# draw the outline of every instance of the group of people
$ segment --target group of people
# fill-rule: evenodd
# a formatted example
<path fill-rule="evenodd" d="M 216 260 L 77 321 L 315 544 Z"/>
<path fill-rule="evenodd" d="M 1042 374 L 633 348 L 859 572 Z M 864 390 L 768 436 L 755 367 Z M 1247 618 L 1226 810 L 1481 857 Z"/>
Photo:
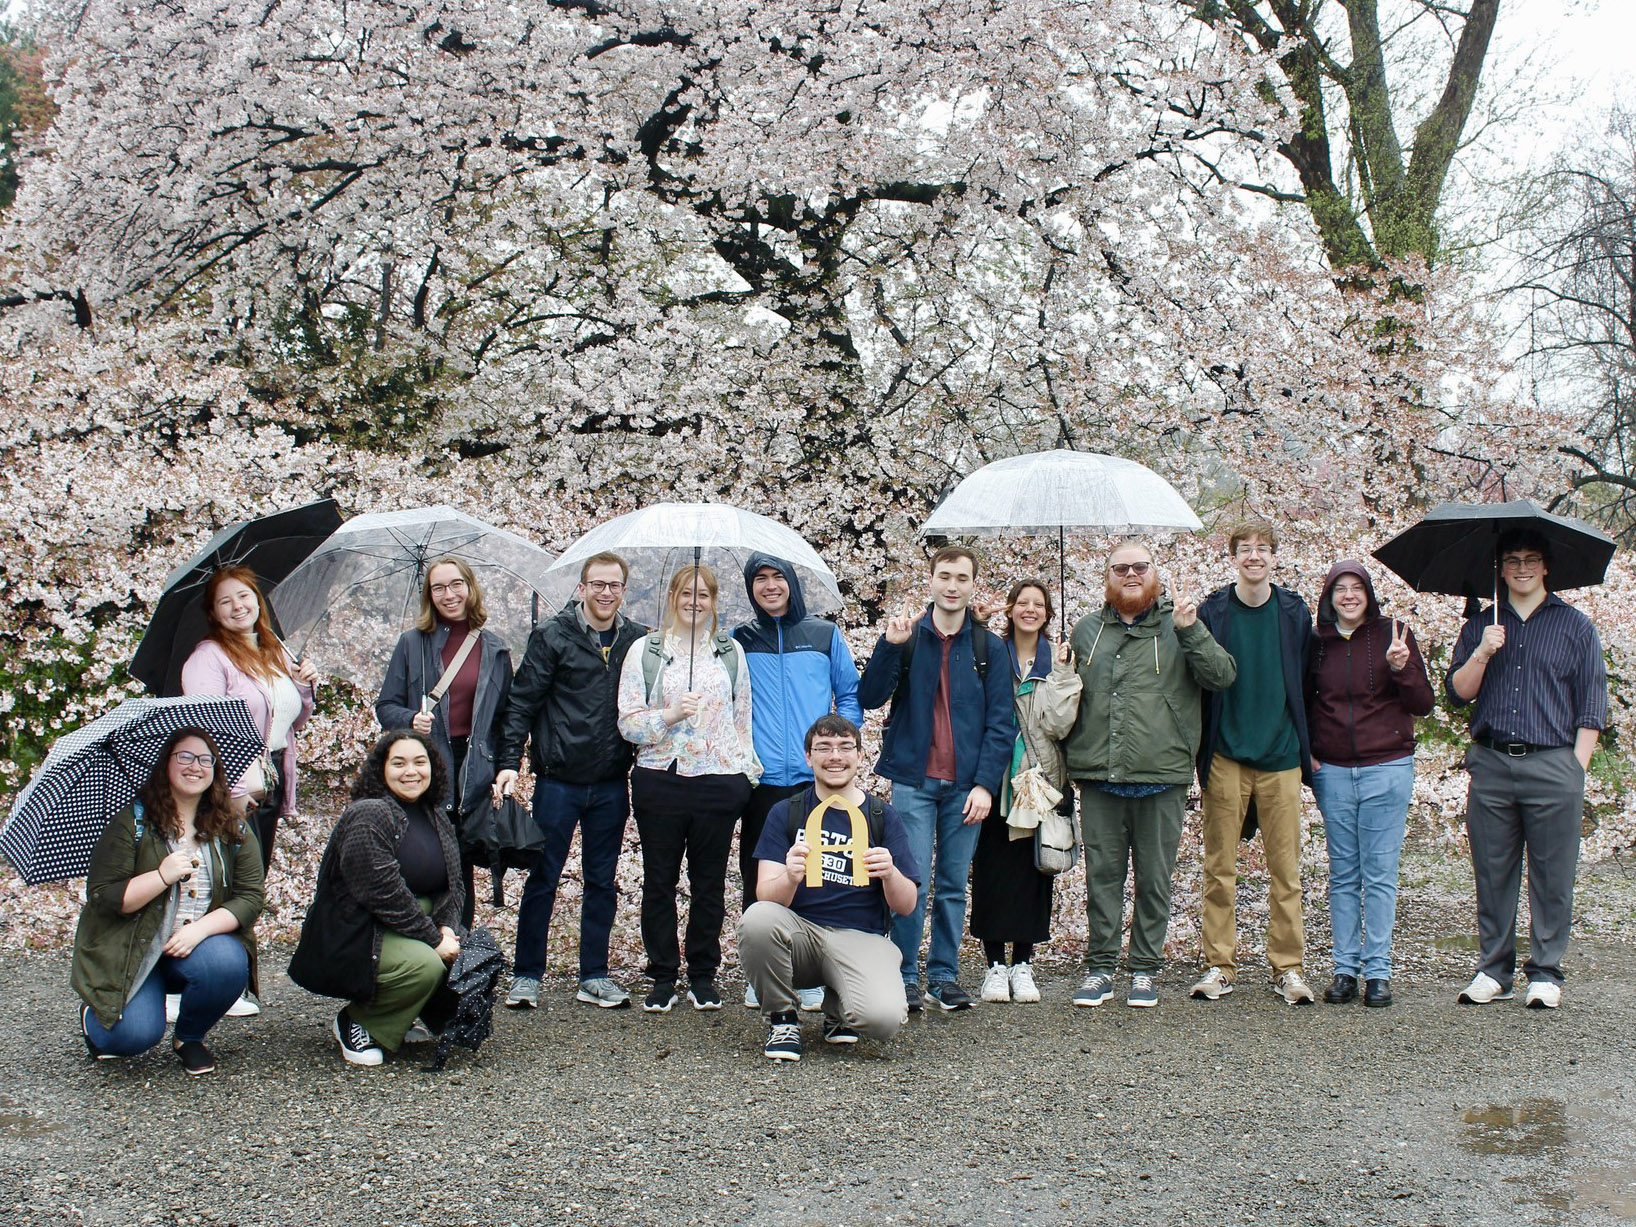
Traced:
<path fill-rule="evenodd" d="M 420 621 L 398 641 L 375 706 L 382 729 L 330 838 L 290 976 L 313 991 L 345 999 L 332 1028 L 345 1060 L 363 1066 L 439 1028 L 447 1009 L 444 975 L 474 917 L 472 861 L 461 828 L 514 791 L 526 748 L 534 779 L 532 814 L 545 840 L 522 891 L 508 1007 L 537 1007 L 558 886 L 578 829 L 583 883 L 576 999 L 606 1009 L 632 1004 L 608 965 L 619 855 L 633 813 L 642 856 L 641 935 L 648 962 L 644 1010 L 718 1009 L 729 860 L 738 835 L 745 1004 L 767 1016 L 766 1057 L 801 1058 L 800 1010 L 822 1012 L 825 1043 L 888 1040 L 915 1010 L 971 1008 L 957 959 L 967 922 L 984 949 L 983 1002 L 1039 1002 L 1032 953 L 1050 934 L 1054 877 L 1083 851 L 1087 898 L 1086 969 L 1072 1004 L 1097 1008 L 1117 992 L 1127 881 L 1133 879 L 1125 1004 L 1157 1005 L 1178 847 L 1193 778 L 1201 784 L 1204 855 L 1201 971 L 1190 995 L 1212 1002 L 1235 991 L 1239 969 L 1235 906 L 1240 842 L 1258 827 L 1268 863 L 1270 987 L 1290 1004 L 1310 1003 L 1300 873 L 1302 783 L 1311 786 L 1326 827 L 1333 948 L 1326 1002 L 1389 1006 L 1399 858 L 1414 778 L 1415 719 L 1431 711 L 1435 693 L 1413 631 L 1382 613 L 1365 567 L 1342 560 L 1325 577 L 1315 617 L 1299 594 L 1276 583 L 1277 529 L 1257 520 L 1229 531 L 1233 581 L 1205 597 L 1165 592 L 1150 548 L 1127 540 L 1106 557 L 1104 603 L 1054 644 L 1055 596 L 1040 579 L 1017 582 L 999 609 L 977 606 L 978 556 L 950 544 L 930 558 L 926 597 L 889 619 L 860 677 L 839 629 L 807 612 L 794 566 L 757 554 L 743 568 L 754 617 L 728 634 L 718 624 L 718 578 L 708 566 L 686 566 L 670 577 L 661 627 L 651 631 L 622 613 L 629 567 L 614 553 L 586 560 L 573 603 L 531 633 L 519 667 L 489 629 L 478 580 L 460 558 L 439 559 L 425 573 Z M 294 734 L 311 709 L 312 666 L 291 660 L 272 634 L 253 575 L 229 568 L 212 579 L 206 601 L 212 628 L 182 674 L 189 691 L 241 695 L 262 727 L 269 753 L 238 782 L 220 779 L 216 747 L 201 729 L 177 734 L 134 806 L 111 825 L 95 850 L 73 964 L 86 1046 L 98 1058 L 138 1053 L 160 1041 L 171 995 L 176 1053 L 190 1073 L 215 1067 L 204 1036 L 225 1012 L 256 1009 L 254 926 L 279 815 L 294 799 Z M 1513 996 L 1521 861 L 1529 861 L 1528 1006 L 1559 1005 L 1587 766 L 1606 718 L 1606 677 L 1593 624 L 1548 590 L 1549 543 L 1516 532 L 1498 541 L 1503 599 L 1465 624 L 1443 684 L 1448 702 L 1471 708 L 1469 824 L 1481 955 L 1460 1001 L 1481 1004 Z M 892 784 L 889 801 L 861 789 L 863 711 L 888 707 L 876 775 Z M 686 936 L 677 934 L 682 864 L 688 872 Z"/>

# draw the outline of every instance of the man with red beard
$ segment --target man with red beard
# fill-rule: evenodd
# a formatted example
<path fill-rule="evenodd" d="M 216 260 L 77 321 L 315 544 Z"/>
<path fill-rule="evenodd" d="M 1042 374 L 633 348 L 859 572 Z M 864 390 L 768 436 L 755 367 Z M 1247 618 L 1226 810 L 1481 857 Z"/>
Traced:
<path fill-rule="evenodd" d="M 1064 746 L 1069 776 L 1079 785 L 1087 880 L 1088 935 L 1086 979 L 1073 997 L 1074 1006 L 1098 1006 L 1112 996 L 1122 937 L 1124 885 L 1134 863 L 1134 909 L 1128 959 L 1131 981 L 1126 1002 L 1131 1007 L 1154 1007 L 1170 911 L 1172 878 L 1201 729 L 1202 693 L 1226 689 L 1237 679 L 1236 663 L 1198 619 L 1197 605 L 1185 596 L 1175 603 L 1163 594 L 1150 551 L 1139 542 L 1126 542 L 1108 556 L 1103 610 L 1078 621 L 1070 640 L 1083 689 L 1077 721 Z"/>

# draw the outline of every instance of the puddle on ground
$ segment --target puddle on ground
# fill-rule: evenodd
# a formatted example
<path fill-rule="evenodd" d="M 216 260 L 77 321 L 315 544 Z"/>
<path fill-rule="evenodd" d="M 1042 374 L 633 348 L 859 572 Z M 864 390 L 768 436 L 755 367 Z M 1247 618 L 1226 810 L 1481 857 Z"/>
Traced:
<path fill-rule="evenodd" d="M 1569 1161 L 1581 1156 L 1612 1157 L 1597 1151 L 1598 1142 L 1587 1136 L 1589 1123 L 1607 1115 L 1594 1108 L 1547 1098 L 1532 1098 L 1515 1105 L 1499 1105 L 1465 1111 L 1462 1118 L 1467 1131 L 1460 1145 L 1471 1154 L 1545 1161 L 1533 1169 L 1550 1174 L 1541 1178 L 1518 1175 L 1503 1177 L 1504 1182 L 1518 1187 L 1516 1203 L 1549 1209 L 1566 1218 L 1571 1212 L 1597 1209 L 1636 1223 L 1636 1167 L 1572 1167 Z"/>
<path fill-rule="evenodd" d="M 57 1126 L 26 1110 L 7 1096 L 0 1096 L 0 1135 L 19 1137 L 38 1137 L 52 1132 Z"/>

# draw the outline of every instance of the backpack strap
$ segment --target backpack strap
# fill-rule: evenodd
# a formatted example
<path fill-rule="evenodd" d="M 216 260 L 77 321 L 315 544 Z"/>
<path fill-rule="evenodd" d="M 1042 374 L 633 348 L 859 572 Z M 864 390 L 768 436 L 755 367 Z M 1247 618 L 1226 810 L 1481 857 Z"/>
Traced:
<path fill-rule="evenodd" d="M 644 638 L 642 661 L 645 694 L 650 707 L 659 705 L 657 690 L 662 670 L 667 661 L 664 649 L 664 634 L 660 631 L 651 633 Z M 718 631 L 712 636 L 711 652 L 721 663 L 728 676 L 731 698 L 736 700 L 739 669 L 739 651 L 735 641 L 728 632 Z"/>

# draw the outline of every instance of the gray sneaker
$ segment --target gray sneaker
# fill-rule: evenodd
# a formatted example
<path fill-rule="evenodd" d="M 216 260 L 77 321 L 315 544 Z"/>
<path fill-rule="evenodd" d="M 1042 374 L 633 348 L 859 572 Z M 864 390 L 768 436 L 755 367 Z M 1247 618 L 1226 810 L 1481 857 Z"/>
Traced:
<path fill-rule="evenodd" d="M 1158 1004 L 1156 978 L 1152 973 L 1134 972 L 1131 977 L 1131 983 L 1126 999 L 1127 1006 L 1139 1008 L 1154 1007 Z"/>
<path fill-rule="evenodd" d="M 594 1005 L 604 1008 L 628 1008 L 630 1004 L 629 994 L 610 978 L 598 977 L 581 981 L 576 996 L 577 1001 Z"/>
<path fill-rule="evenodd" d="M 538 1002 L 540 982 L 538 978 L 527 976 L 514 976 L 509 993 L 504 1004 L 509 1009 L 534 1009 L 538 1007 Z"/>
<path fill-rule="evenodd" d="M 825 990 L 823 986 L 797 989 L 800 1010 L 806 1012 L 817 1012 L 823 1010 Z"/>
<path fill-rule="evenodd" d="M 1099 1006 L 1110 999 L 1114 991 L 1114 977 L 1109 973 L 1093 972 L 1086 976 L 1078 990 L 1073 994 L 1072 1001 L 1073 1006 L 1090 1007 Z"/>

